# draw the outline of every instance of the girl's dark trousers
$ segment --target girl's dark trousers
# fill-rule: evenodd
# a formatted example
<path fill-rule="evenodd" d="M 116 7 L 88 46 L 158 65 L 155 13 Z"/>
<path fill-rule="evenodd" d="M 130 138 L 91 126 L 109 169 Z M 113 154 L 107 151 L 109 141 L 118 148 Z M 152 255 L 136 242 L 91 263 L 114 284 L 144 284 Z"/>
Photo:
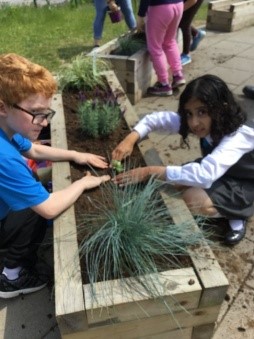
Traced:
<path fill-rule="evenodd" d="M 192 39 L 192 37 L 195 37 L 198 32 L 196 28 L 192 27 L 191 24 L 195 15 L 200 7 L 204 0 L 197 0 L 196 4 L 191 7 L 187 10 L 183 12 L 183 15 L 179 25 L 179 27 L 182 31 L 183 43 L 183 49 L 182 53 L 185 54 L 189 54 L 190 50 L 190 46 Z"/>
<path fill-rule="evenodd" d="M 39 246 L 43 240 L 46 232 L 47 224 L 46 220 L 29 208 L 23 210 L 10 212 L 1 222 L 0 227 L 0 249 L 4 251 L 3 263 L 6 268 L 14 268 L 19 266 L 26 267 L 33 267 L 37 261 L 37 251 Z"/>

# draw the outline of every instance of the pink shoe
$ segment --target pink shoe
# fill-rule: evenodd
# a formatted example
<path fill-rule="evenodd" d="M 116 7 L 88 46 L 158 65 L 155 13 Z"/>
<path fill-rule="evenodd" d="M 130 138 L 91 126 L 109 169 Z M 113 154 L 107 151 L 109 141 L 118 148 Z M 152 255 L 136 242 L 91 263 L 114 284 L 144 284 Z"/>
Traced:
<path fill-rule="evenodd" d="M 185 84 L 186 82 L 185 78 L 182 76 L 176 75 L 178 76 L 173 76 L 172 87 L 174 89 L 179 87 Z"/>
<path fill-rule="evenodd" d="M 173 92 L 171 86 L 167 84 L 168 85 L 163 85 L 159 82 L 158 82 L 153 86 L 148 88 L 147 93 L 152 95 L 163 96 L 169 96 L 173 94 Z"/>

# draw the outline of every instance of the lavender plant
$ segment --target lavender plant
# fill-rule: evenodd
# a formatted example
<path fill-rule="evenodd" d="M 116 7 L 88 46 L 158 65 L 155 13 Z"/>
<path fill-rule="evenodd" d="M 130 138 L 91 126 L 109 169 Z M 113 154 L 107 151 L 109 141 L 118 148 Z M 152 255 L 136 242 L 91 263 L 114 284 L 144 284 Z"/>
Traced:
<path fill-rule="evenodd" d="M 121 116 L 121 111 L 119 106 L 116 101 L 106 101 L 104 102 L 98 99 L 90 99 L 85 101 L 84 101 L 79 105 L 78 110 L 79 117 L 82 130 L 86 135 L 96 138 L 103 136 L 107 136 L 116 129 L 119 124 Z"/>

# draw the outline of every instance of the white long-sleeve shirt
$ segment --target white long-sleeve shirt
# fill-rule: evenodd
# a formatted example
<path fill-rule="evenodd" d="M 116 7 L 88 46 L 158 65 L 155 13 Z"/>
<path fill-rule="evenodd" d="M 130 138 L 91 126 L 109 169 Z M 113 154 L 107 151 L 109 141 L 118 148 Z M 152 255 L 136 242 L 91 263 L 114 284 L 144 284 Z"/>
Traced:
<path fill-rule="evenodd" d="M 243 125 L 235 132 L 228 136 L 223 137 L 218 146 L 208 155 L 202 159 L 201 163 L 193 162 L 180 166 L 166 166 L 166 180 L 173 184 L 179 184 L 196 187 L 206 188 L 210 188 L 213 182 L 222 176 L 235 164 L 236 164 L 243 155 L 254 150 L 254 129 L 246 125 Z M 155 112 L 146 116 L 133 128 L 140 135 L 140 139 L 144 138 L 147 134 L 155 130 L 162 130 L 167 131 L 171 134 L 176 134 L 179 132 L 180 124 L 180 116 L 174 112 Z M 208 142 L 212 143 L 210 136 L 205 137 Z M 254 153 L 253 155 L 253 168 L 254 166 Z M 254 173 L 252 177 L 254 178 Z"/>

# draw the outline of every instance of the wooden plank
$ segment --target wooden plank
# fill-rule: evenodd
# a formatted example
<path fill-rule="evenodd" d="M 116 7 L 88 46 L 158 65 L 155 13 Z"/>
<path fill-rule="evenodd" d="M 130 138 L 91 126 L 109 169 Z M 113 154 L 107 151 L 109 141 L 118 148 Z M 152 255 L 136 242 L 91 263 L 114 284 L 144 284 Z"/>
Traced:
<path fill-rule="evenodd" d="M 230 8 L 230 10 L 231 12 L 236 11 L 242 11 L 242 13 L 244 13 L 248 14 L 250 9 L 254 7 L 254 1 L 252 0 L 248 0 L 250 1 L 244 0 L 246 1 L 240 1 L 231 3 Z"/>
<path fill-rule="evenodd" d="M 194 327 L 191 339 L 203 339 L 212 338 L 212 337 L 214 333 L 215 323 L 210 323 L 212 324 L 207 324 Z"/>
<path fill-rule="evenodd" d="M 236 14 L 235 15 L 232 24 L 231 31 L 233 31 L 241 29 L 247 26 L 250 26 L 254 24 L 254 0 L 249 1 L 239 2 L 230 6 L 230 11 L 231 11 Z"/>
<path fill-rule="evenodd" d="M 228 281 L 213 253 L 209 246 L 205 242 L 198 248 L 189 249 L 190 256 L 201 280 L 201 283 L 204 288 L 200 302 L 200 307 L 221 304 L 225 297 L 228 286 Z M 173 219 L 176 224 L 188 221 L 192 222 L 194 232 L 201 232 L 189 210 L 179 194 L 172 194 L 172 188 L 165 186 L 165 190 L 162 194 L 165 203 L 169 208 L 169 210 Z"/>
<path fill-rule="evenodd" d="M 94 290 L 96 293 L 96 303 L 91 295 L 91 288 L 90 284 L 84 285 L 85 303 L 89 327 L 96 325 L 122 322 L 165 314 L 168 314 L 197 308 L 201 294 L 202 289 L 193 268 L 189 267 L 184 269 L 178 269 L 162 272 L 159 275 L 150 273 L 150 277 L 146 276 L 139 278 L 142 280 L 152 279 L 157 290 L 157 297 L 152 299 L 141 283 L 137 283 L 134 279 L 128 278 L 124 279 L 124 288 L 122 280 L 113 280 L 106 282 L 100 282 L 94 285 Z"/>
<path fill-rule="evenodd" d="M 149 335 L 140 337 L 139 339 L 170 339 L 169 336 L 169 334 L 171 338 L 188 339 L 190 339 L 192 334 L 192 328 L 181 328 L 183 329 L 172 330 L 170 333 L 167 331 L 163 333 Z"/>
<path fill-rule="evenodd" d="M 110 41 L 105 44 L 104 44 L 97 49 L 98 52 L 96 53 L 104 54 L 106 55 L 111 53 L 114 50 L 119 47 L 119 44 L 118 39 L 120 38 L 116 38 Z M 89 55 L 90 55 L 94 52 L 93 51 L 88 54 Z"/>
<path fill-rule="evenodd" d="M 105 60 L 111 62 L 113 71 L 118 72 L 118 71 L 122 72 L 126 72 L 127 70 L 127 61 L 126 57 L 122 57 L 110 55 L 111 56 L 107 56 L 103 57 L 104 59 Z"/>
<path fill-rule="evenodd" d="M 218 10 L 227 9 L 229 10 L 229 8 L 231 5 L 231 4 L 239 2 L 239 0 L 213 0 L 215 1 L 210 1 L 208 4 L 208 9 Z"/>
<path fill-rule="evenodd" d="M 167 333 L 168 335 L 167 339 L 172 339 L 181 338 L 181 328 L 190 328 L 202 325 L 214 323 L 216 321 L 219 310 L 219 306 L 214 306 L 210 307 L 207 307 L 196 310 L 191 310 L 188 312 L 182 312 L 175 314 L 174 319 L 169 315 L 162 315 L 129 321 L 121 323 L 115 323 L 89 329 L 83 333 L 75 333 L 62 337 L 65 339 L 79 339 L 83 338 L 90 339 L 106 338 L 123 339 L 136 339 L 148 336 L 153 337 L 154 334 L 160 334 Z"/>
<path fill-rule="evenodd" d="M 76 232 L 76 225 L 75 221 L 74 208 L 72 207 L 54 220 L 54 258 L 55 280 L 55 296 L 57 301 L 56 306 L 56 317 L 62 333 L 69 333 L 86 329 L 87 325 L 84 303 L 81 275 L 80 270 Z M 61 95 L 57 94 L 54 98 L 52 107 L 57 113 L 51 123 L 51 142 L 53 147 L 67 149 L 67 145 L 65 129 L 65 122 Z M 70 184 L 70 167 L 68 162 L 54 163 L 52 175 L 53 181 L 53 190 L 57 190 L 62 189 Z M 65 250 L 68 245 L 68 251 Z"/>
<path fill-rule="evenodd" d="M 184 339 L 190 339 L 192 335 L 192 327 L 187 327 L 189 328 L 185 328 L 173 330 L 169 332 L 168 330 L 164 331 L 160 329 L 160 333 L 154 333 L 150 335 L 148 335 L 137 337 L 133 337 L 136 339 L 177 339 L 175 338 Z M 85 339 L 87 338 L 85 333 L 74 333 L 74 334 L 61 337 L 64 339 Z M 122 337 L 120 333 L 117 337 L 115 336 L 110 338 L 111 339 L 130 339 L 126 337 Z M 108 338 L 104 337 L 98 337 L 95 339 L 108 339 Z M 204 338 L 208 339 L 208 337 Z"/>

